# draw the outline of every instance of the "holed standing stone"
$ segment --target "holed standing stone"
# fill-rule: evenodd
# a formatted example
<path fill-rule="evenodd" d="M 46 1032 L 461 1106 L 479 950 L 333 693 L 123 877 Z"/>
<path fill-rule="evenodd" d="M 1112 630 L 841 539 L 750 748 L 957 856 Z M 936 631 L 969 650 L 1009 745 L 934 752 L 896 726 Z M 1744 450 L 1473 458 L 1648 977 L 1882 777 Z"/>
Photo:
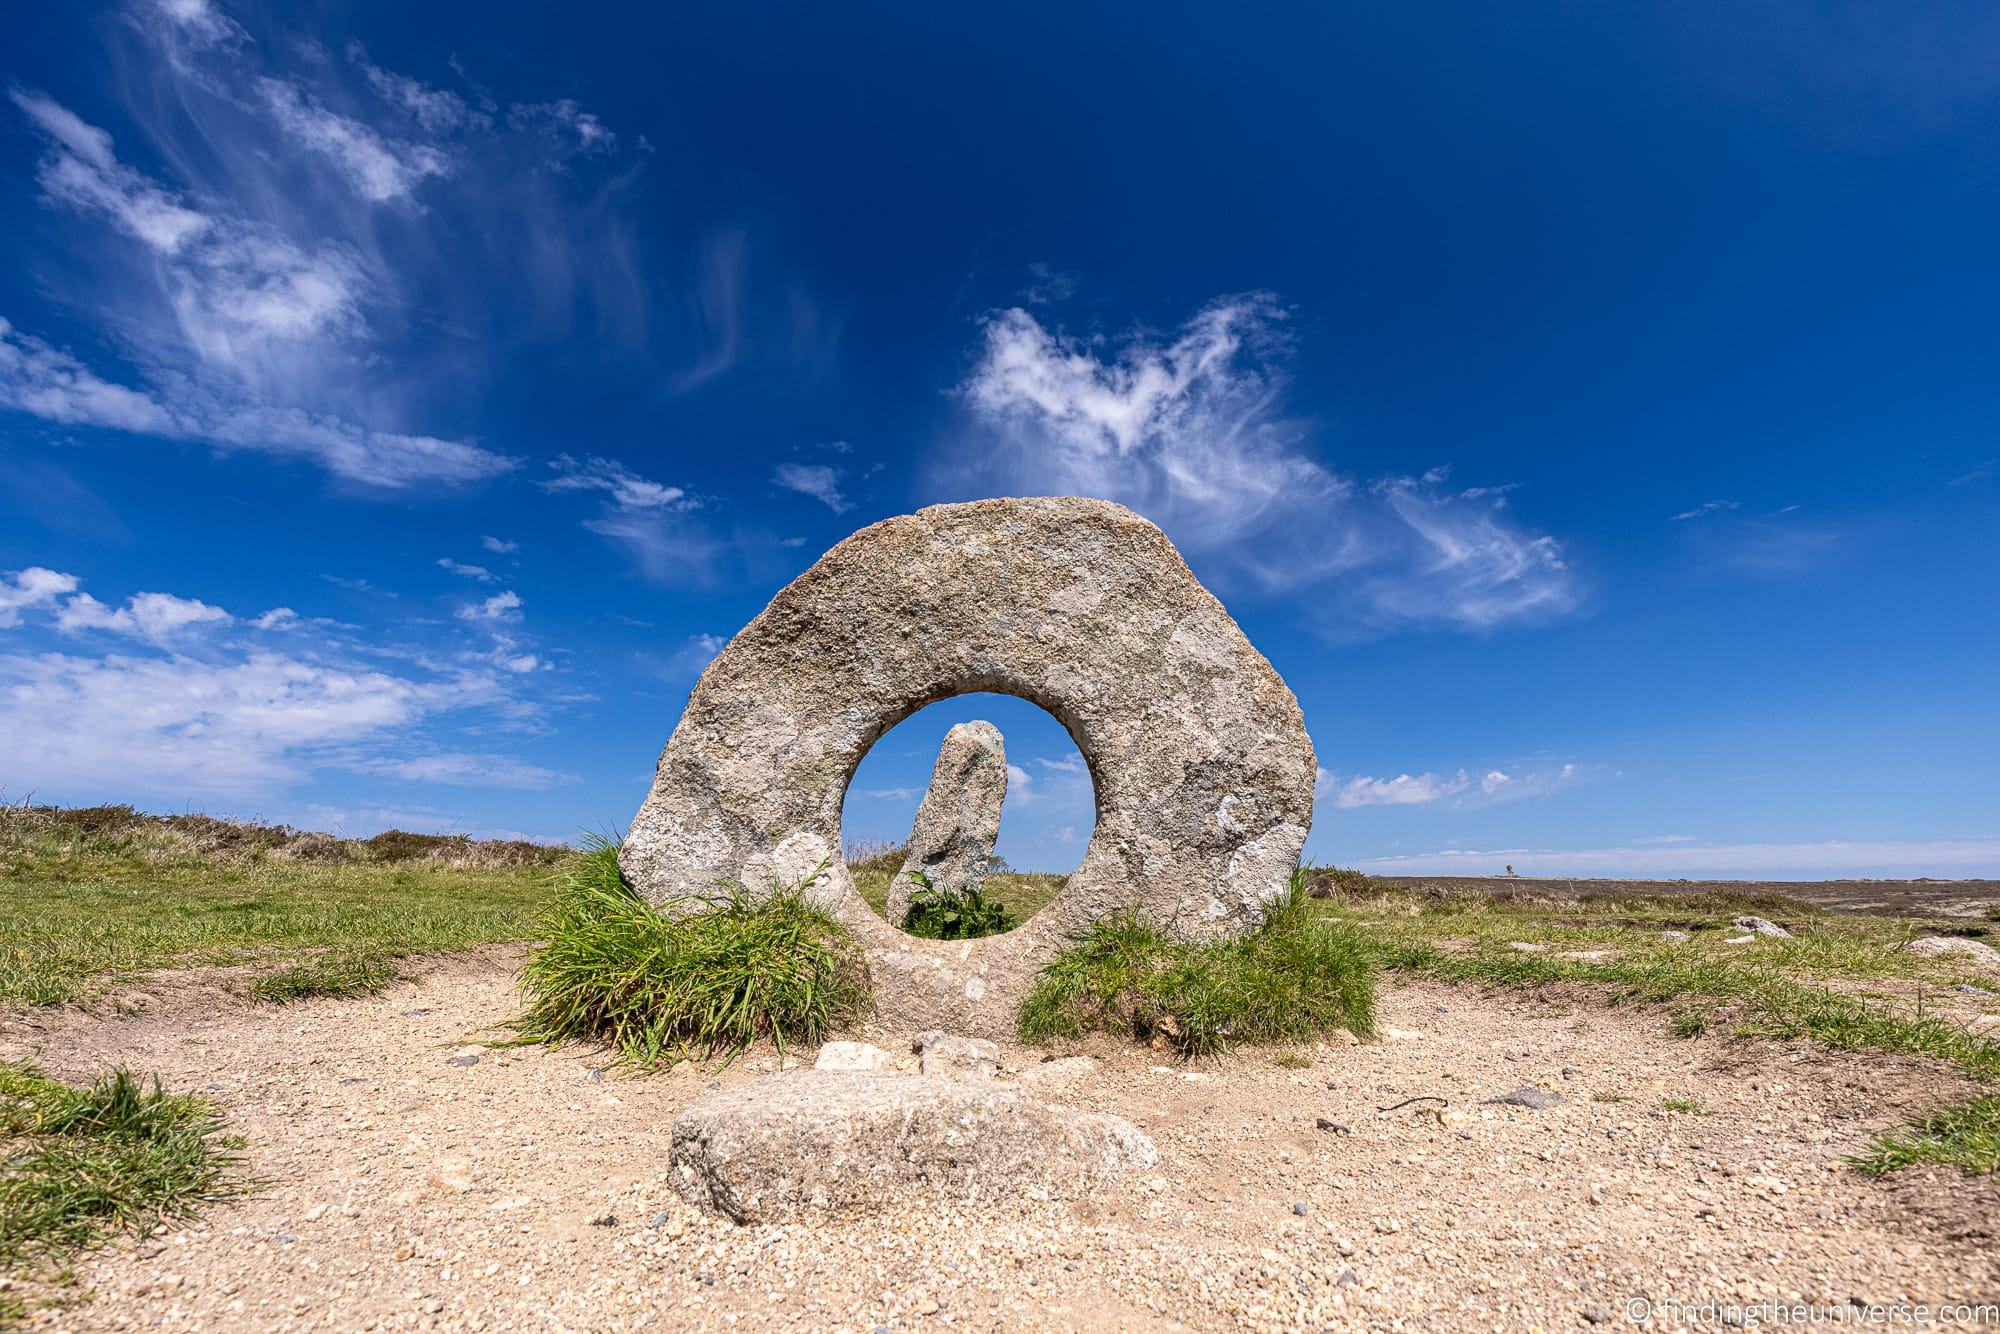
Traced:
<path fill-rule="evenodd" d="M 664 910 L 681 913 L 731 880 L 760 893 L 796 884 L 847 926 L 867 955 L 875 1001 L 883 1023 L 1006 1038 L 1038 971 L 1079 929 L 1124 909 L 1137 909 L 1181 940 L 1228 938 L 1255 930 L 1267 903 L 1285 891 L 1310 827 L 1316 764 L 1296 698 L 1156 526 L 1117 504 L 1071 496 L 945 504 L 873 524 L 841 542 L 786 588 L 709 664 L 688 701 L 619 855 L 627 880 Z M 840 858 L 842 798 L 862 756 L 893 725 L 935 701 L 980 690 L 1011 693 L 1045 708 L 1066 726 L 1088 764 L 1096 790 L 1097 822 L 1081 865 L 1047 906 L 1012 932 L 966 941 L 919 941 L 870 910 Z"/>
<path fill-rule="evenodd" d="M 992 723 L 981 720 L 954 725 L 945 735 L 927 792 L 918 810 L 906 849 L 905 860 L 889 890 L 884 916 L 889 923 L 900 926 L 908 914 L 911 892 L 919 887 L 911 872 L 926 876 L 933 890 L 960 895 L 979 888 L 991 863 L 1007 786 L 1007 770 L 1003 736 Z"/>

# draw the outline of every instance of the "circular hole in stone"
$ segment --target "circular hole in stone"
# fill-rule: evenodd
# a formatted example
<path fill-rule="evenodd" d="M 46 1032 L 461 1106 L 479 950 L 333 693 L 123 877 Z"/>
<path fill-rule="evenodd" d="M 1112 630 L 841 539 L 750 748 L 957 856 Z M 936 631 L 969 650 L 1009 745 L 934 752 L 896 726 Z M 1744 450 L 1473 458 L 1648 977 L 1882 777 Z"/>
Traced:
<path fill-rule="evenodd" d="M 959 940 L 1018 928 L 1050 901 L 1080 863 L 1096 822 L 1094 785 L 1085 760 L 1061 721 L 1031 702 L 1005 694 L 973 693 L 946 699 L 916 712 L 883 735 L 865 755 L 849 784 L 842 811 L 843 853 L 860 894 L 891 924 L 922 937 Z M 995 776 L 1004 763 L 1004 801 L 994 810 Z"/>

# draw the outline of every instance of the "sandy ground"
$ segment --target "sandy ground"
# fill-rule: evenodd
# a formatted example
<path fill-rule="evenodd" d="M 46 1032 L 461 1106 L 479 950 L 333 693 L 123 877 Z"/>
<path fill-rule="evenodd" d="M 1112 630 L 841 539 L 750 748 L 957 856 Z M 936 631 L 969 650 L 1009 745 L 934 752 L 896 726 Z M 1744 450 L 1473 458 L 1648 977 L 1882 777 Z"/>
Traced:
<path fill-rule="evenodd" d="M 1317 1049 L 1308 1069 L 1284 1068 L 1267 1052 L 1187 1067 L 1108 1046 L 1066 1101 L 1131 1117 L 1157 1140 L 1160 1166 L 1089 1201 L 966 1214 L 917 1204 L 894 1216 L 800 1226 L 736 1227 L 692 1212 L 665 1184 L 672 1116 L 713 1081 L 735 1085 L 775 1066 L 768 1053 L 713 1070 L 625 1078 L 588 1050 L 465 1049 L 513 1012 L 514 951 L 491 950 L 434 963 L 423 977 L 371 998 L 254 1008 L 220 993 L 215 975 L 169 974 L 118 1006 L 12 1015 L 0 1022 L 0 1052 L 77 1078 L 122 1061 L 219 1100 L 242 1135 L 263 1190 L 192 1224 L 85 1259 L 78 1275 L 95 1300 L 30 1317 L 35 1329 L 357 1330 L 880 1329 L 1548 1328 L 1625 1325 L 1651 1302 L 1655 1327 L 1702 1323 L 1700 1304 L 2000 1301 L 2000 1182 L 1939 1171 L 1871 1180 L 1839 1164 L 1878 1128 L 1968 1090 L 1930 1065 L 1708 1039 L 1672 1041 L 1660 1012 L 1411 985 L 1384 992 L 1385 1041 Z M 1480 1102 L 1525 1085 L 1561 1094 L 1546 1111 Z M 1669 1098 L 1696 1099 L 1709 1115 L 1661 1112 Z M 1436 1102 L 1376 1110 L 1424 1094 Z"/>

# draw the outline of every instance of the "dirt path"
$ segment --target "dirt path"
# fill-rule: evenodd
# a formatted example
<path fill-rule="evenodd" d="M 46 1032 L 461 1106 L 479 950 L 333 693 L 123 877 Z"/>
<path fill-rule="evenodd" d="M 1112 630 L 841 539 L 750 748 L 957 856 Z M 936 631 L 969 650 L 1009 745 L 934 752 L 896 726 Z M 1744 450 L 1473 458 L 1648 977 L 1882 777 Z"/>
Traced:
<path fill-rule="evenodd" d="M 1160 1168 L 1092 1201 L 969 1215 L 916 1207 L 897 1217 L 815 1226 L 735 1227 L 693 1214 L 665 1185 L 670 1120 L 714 1078 L 737 1084 L 774 1065 L 766 1055 L 716 1075 L 690 1069 L 639 1080 L 597 1070 L 590 1051 L 489 1050 L 467 1063 L 460 1047 L 514 1011 L 509 950 L 462 957 L 378 997 L 251 1010 L 191 976 L 150 987 L 150 1008 L 132 1015 L 38 1012 L 0 1022 L 0 1057 L 34 1056 L 56 1074 L 83 1077 L 115 1061 L 161 1071 L 171 1086 L 206 1091 L 226 1107 L 265 1189 L 195 1225 L 84 1260 L 78 1274 L 96 1300 L 32 1318 L 33 1328 L 220 1330 L 878 1328 L 1145 1329 L 1417 1327 L 1455 1330 L 1626 1324 L 1628 1302 L 2000 1301 L 2000 1182 L 1936 1172 L 1874 1182 L 1836 1164 L 1906 1112 L 1966 1092 L 1926 1065 L 1667 1036 L 1658 1012 L 1603 1010 L 1411 985 L 1384 992 L 1385 1042 L 1321 1048 L 1308 1069 L 1282 1069 L 1268 1052 L 1187 1068 L 1108 1048 L 1069 1101 L 1130 1116 L 1154 1135 Z M 1546 1111 L 1479 1102 L 1529 1084 L 1564 1098 Z M 1426 1093 L 1450 1099 L 1442 1121 L 1423 1102 L 1382 1114 L 1375 1109 Z M 1674 1098 L 1697 1100 L 1709 1115 L 1660 1112 Z"/>

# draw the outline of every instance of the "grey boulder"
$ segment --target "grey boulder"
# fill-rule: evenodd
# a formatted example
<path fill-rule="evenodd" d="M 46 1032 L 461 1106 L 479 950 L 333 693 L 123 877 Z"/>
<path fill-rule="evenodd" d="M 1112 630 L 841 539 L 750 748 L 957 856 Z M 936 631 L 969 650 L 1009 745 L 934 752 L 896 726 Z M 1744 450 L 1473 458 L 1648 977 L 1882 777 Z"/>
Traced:
<path fill-rule="evenodd" d="M 1552 1091 L 1531 1086 L 1527 1086 L 1483 1101 L 1489 1104 L 1519 1106 L 1535 1110 L 1543 1110 L 1557 1106 L 1564 1101 L 1562 1096 Z"/>
<path fill-rule="evenodd" d="M 1961 937 L 1927 937 L 1912 941 L 1905 948 L 1907 952 L 1926 957 L 1960 957 L 1971 963 L 1988 968 L 2000 968 L 2000 951 L 1979 941 Z"/>
<path fill-rule="evenodd" d="M 972 1203 L 1084 1197 L 1132 1168 L 1155 1165 L 1158 1154 L 1148 1137 L 1122 1118 L 1067 1109 L 995 1081 L 798 1069 L 706 1095 L 683 1111 L 673 1124 L 669 1177 L 682 1198 L 742 1223 L 777 1222 L 824 1214 L 855 1214 L 905 1207 L 914 1200 Z"/>

